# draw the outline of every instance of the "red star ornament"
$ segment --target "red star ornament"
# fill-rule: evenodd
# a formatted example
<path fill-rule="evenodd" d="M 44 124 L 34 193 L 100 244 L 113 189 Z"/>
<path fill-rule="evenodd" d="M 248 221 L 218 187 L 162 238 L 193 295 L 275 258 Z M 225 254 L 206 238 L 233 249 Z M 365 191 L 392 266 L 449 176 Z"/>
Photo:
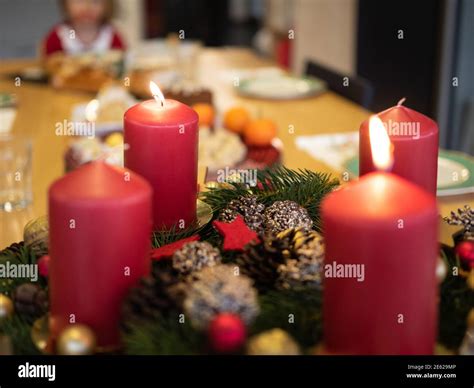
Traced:
<path fill-rule="evenodd" d="M 152 260 L 159 260 L 170 257 L 174 254 L 174 252 L 183 247 L 187 243 L 194 241 L 197 241 L 201 238 L 197 235 L 195 235 L 190 237 L 182 239 L 177 241 L 152 250 L 151 255 Z"/>
<path fill-rule="evenodd" d="M 232 250 L 243 251 L 247 244 L 253 241 L 259 242 L 260 241 L 256 232 L 250 229 L 245 223 L 242 217 L 239 214 L 235 219 L 235 220 L 229 223 L 218 221 L 217 220 L 213 221 L 213 225 L 217 230 L 224 238 L 223 247 L 223 251 Z"/>

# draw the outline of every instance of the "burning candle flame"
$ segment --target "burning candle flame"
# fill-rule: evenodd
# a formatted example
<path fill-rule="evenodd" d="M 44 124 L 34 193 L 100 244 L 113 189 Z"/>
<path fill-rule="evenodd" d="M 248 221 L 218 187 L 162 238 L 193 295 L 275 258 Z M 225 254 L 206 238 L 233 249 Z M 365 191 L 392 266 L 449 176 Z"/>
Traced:
<path fill-rule="evenodd" d="M 369 121 L 369 131 L 371 147 L 373 162 L 376 168 L 380 170 L 388 170 L 392 167 L 393 161 L 392 155 L 392 151 L 390 139 L 382 121 L 376 116 L 372 116 Z"/>
<path fill-rule="evenodd" d="M 86 119 L 90 122 L 94 122 L 97 120 L 99 105 L 99 101 L 96 99 L 92 99 L 87 105 L 85 111 L 85 115 Z"/>
<path fill-rule="evenodd" d="M 163 108 L 165 99 L 163 94 L 157 84 L 152 81 L 150 81 L 149 85 L 152 95 L 157 103 L 159 103 L 162 108 Z"/>

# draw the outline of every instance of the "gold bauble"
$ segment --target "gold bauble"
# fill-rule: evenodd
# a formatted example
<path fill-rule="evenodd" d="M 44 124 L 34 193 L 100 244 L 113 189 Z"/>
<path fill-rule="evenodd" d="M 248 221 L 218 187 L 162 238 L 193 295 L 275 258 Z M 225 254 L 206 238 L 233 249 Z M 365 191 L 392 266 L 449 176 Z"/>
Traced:
<path fill-rule="evenodd" d="M 37 256 L 41 256 L 48 253 L 49 226 L 47 216 L 43 216 L 36 219 L 32 220 L 25 225 L 24 232 L 24 239 L 25 245 L 31 249 Z"/>
<path fill-rule="evenodd" d="M 8 318 L 13 314 L 14 310 L 14 306 L 13 302 L 10 298 L 3 294 L 0 294 L 0 321 L 1 321 Z"/>
<path fill-rule="evenodd" d="M 435 355 L 446 356 L 450 356 L 455 355 L 455 353 L 454 351 L 439 343 L 436 343 L 434 353 Z"/>
<path fill-rule="evenodd" d="M 57 341 L 57 354 L 62 355 L 88 355 L 94 353 L 96 345 L 96 339 L 92 330 L 84 324 L 72 324 L 63 330 L 60 334 Z"/>
<path fill-rule="evenodd" d="M 122 133 L 116 132 L 107 136 L 105 140 L 105 144 L 110 147 L 115 147 L 121 145 L 123 145 L 123 137 Z"/>
<path fill-rule="evenodd" d="M 9 336 L 3 335 L 0 334 L 0 356 L 13 355 L 13 351 L 11 338 Z"/>
<path fill-rule="evenodd" d="M 34 344 L 39 351 L 44 354 L 47 354 L 52 351 L 51 346 L 49 326 L 49 315 L 47 314 L 34 321 L 31 331 L 31 339 Z"/>
<path fill-rule="evenodd" d="M 467 326 L 470 327 L 474 327 L 474 308 L 471 308 L 470 312 L 468 313 L 467 320 Z"/>
<path fill-rule="evenodd" d="M 234 190 L 235 190 L 235 186 L 230 183 L 226 182 L 221 182 L 223 183 L 219 183 L 219 188 L 223 189 Z"/>
<path fill-rule="evenodd" d="M 467 278 L 467 283 L 468 287 L 472 290 L 474 290 L 474 269 L 471 269 Z"/>
<path fill-rule="evenodd" d="M 247 355 L 301 355 L 300 350 L 298 345 L 289 334 L 281 329 L 277 328 L 264 332 L 253 337 L 248 341 L 247 350 Z"/>
<path fill-rule="evenodd" d="M 205 202 L 198 199 L 197 201 L 196 216 L 197 225 L 200 227 L 205 225 L 211 221 L 213 214 L 212 208 Z"/>
<path fill-rule="evenodd" d="M 215 189 L 220 187 L 218 186 L 220 186 L 218 182 L 214 181 L 211 181 L 206 183 L 205 182 L 205 186 L 206 190 L 210 190 Z"/>

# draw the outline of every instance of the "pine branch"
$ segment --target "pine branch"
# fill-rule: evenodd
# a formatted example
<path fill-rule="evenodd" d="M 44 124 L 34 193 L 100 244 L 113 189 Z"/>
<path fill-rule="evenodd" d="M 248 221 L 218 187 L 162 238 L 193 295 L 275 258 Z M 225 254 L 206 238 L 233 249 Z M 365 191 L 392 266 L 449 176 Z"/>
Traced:
<path fill-rule="evenodd" d="M 41 354 L 32 341 L 31 334 L 32 324 L 17 313 L 10 318 L 0 322 L 0 333 L 8 336 L 12 342 L 14 354 L 19 355 L 32 355 Z"/>
<path fill-rule="evenodd" d="M 321 227 L 319 212 L 320 204 L 323 197 L 332 191 L 338 184 L 337 179 L 333 179 L 329 174 L 313 172 L 308 170 L 291 170 L 285 167 L 277 167 L 279 168 L 261 170 L 257 172 L 257 177 L 259 184 L 255 187 L 250 188 L 241 183 L 229 182 L 232 188 L 214 188 L 202 194 L 202 199 L 212 207 L 215 217 L 226 207 L 231 200 L 236 199 L 241 196 L 256 195 L 258 200 L 267 206 L 278 200 L 290 200 L 296 202 L 306 208 L 315 225 L 315 229 L 319 231 Z"/>
<path fill-rule="evenodd" d="M 129 333 L 124 334 L 123 339 L 125 346 L 125 353 L 133 355 L 192 355 L 201 353 L 203 350 L 204 339 L 202 335 L 191 327 L 190 323 L 186 320 L 183 324 L 178 321 L 178 313 L 174 314 L 170 314 L 167 318 L 162 316 L 155 321 L 150 321 L 143 324 L 132 326 Z"/>
<path fill-rule="evenodd" d="M 185 229 L 180 229 L 175 226 L 169 230 L 159 231 L 154 231 L 152 237 L 152 247 L 157 248 L 194 235 L 204 228 L 194 225 L 193 225 Z"/>
<path fill-rule="evenodd" d="M 439 314 L 439 329 L 438 338 L 439 342 L 449 348 L 454 349 L 459 348 L 464 336 L 467 326 L 467 316 L 469 312 L 474 306 L 474 291 L 469 288 L 466 283 L 466 279 L 460 276 L 453 276 L 453 267 L 461 268 L 461 264 L 451 248 L 446 248 L 441 251 L 443 259 L 448 265 L 448 273 L 445 279 L 441 285 L 440 293 Z"/>
<path fill-rule="evenodd" d="M 37 264 L 37 258 L 33 251 L 23 243 L 15 243 L 0 251 L 0 265 L 7 265 L 7 263 L 18 265 L 33 265 Z M 31 281 L 29 278 L 17 278 L 13 279 L 9 278 L 0 278 L 0 293 L 4 294 L 9 296 L 18 285 Z M 47 282 L 41 277 L 39 277 L 37 284 L 43 288 L 47 288 Z"/>
<path fill-rule="evenodd" d="M 286 331 L 305 349 L 315 346 L 320 341 L 322 334 L 322 317 L 321 313 L 322 301 L 322 296 L 321 291 L 315 289 L 307 288 L 298 290 L 288 290 L 282 291 L 274 290 L 260 296 L 259 300 L 261 308 L 261 313 L 251 328 L 251 334 L 257 334 L 261 332 L 275 328 L 280 328 Z"/>

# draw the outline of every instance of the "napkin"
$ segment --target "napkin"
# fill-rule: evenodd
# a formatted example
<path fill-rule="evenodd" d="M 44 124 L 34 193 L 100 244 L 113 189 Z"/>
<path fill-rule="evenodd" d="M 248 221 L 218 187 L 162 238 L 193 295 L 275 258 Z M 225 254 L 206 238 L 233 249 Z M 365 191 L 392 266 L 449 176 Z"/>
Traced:
<path fill-rule="evenodd" d="M 1 108 L 0 111 L 0 134 L 2 133 L 6 133 L 10 132 L 12 126 L 15 118 L 16 116 L 16 108 L 10 107 L 8 108 Z"/>
<path fill-rule="evenodd" d="M 359 135 L 357 131 L 353 132 L 304 136 L 298 136 L 295 140 L 296 147 L 301 150 L 306 152 L 312 157 L 323 162 L 333 169 L 341 171 L 344 169 L 344 163 L 358 154 Z"/>

